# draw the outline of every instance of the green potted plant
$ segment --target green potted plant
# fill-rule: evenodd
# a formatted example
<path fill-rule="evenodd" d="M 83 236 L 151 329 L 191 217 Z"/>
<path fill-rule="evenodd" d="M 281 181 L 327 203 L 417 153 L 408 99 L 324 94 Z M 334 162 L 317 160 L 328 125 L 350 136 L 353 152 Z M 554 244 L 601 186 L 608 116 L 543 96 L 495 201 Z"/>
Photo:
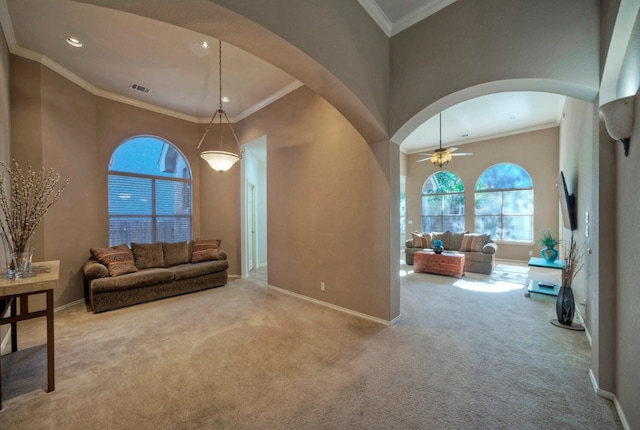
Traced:
<path fill-rule="evenodd" d="M 556 260 L 558 256 L 558 252 L 555 248 L 561 241 L 556 237 L 552 235 L 551 229 L 544 229 L 541 233 L 541 238 L 539 239 L 539 243 L 546 248 L 541 250 L 541 255 L 547 262 L 552 263 Z"/>

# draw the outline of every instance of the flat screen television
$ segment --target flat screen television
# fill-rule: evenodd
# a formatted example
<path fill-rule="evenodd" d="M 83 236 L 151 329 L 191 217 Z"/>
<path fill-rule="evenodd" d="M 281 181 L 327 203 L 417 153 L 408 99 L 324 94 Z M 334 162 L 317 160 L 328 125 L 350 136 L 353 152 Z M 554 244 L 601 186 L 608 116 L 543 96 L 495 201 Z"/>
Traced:
<path fill-rule="evenodd" d="M 573 231 L 577 229 L 577 224 L 576 203 L 574 194 L 569 194 L 563 172 L 561 170 L 557 181 L 557 185 L 564 227 Z"/>

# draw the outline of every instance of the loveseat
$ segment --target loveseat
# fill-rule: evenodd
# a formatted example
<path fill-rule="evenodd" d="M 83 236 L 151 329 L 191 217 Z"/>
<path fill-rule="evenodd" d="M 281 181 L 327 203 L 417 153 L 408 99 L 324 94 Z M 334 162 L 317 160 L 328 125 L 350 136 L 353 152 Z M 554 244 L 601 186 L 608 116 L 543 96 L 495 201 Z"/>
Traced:
<path fill-rule="evenodd" d="M 226 285 L 228 264 L 226 253 L 219 249 L 220 240 L 197 240 L 189 242 L 141 244 L 132 243 L 130 248 L 127 244 L 106 248 L 90 248 L 91 257 L 83 266 L 86 293 L 93 311 L 95 313 L 215 287 Z"/>
<path fill-rule="evenodd" d="M 414 252 L 432 248 L 434 240 L 442 240 L 445 251 L 453 251 L 465 254 L 465 260 L 464 271 L 486 274 L 491 274 L 495 266 L 495 256 L 497 249 L 497 244 L 491 240 L 490 235 L 464 232 L 416 232 L 412 233 L 412 239 L 405 241 L 405 248 L 406 262 L 409 266 L 414 264 Z"/>

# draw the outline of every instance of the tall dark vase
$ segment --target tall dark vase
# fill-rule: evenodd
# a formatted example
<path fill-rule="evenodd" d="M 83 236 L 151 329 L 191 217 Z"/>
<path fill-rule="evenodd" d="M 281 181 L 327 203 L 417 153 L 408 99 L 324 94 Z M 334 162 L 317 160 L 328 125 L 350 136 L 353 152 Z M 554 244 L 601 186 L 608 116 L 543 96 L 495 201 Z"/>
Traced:
<path fill-rule="evenodd" d="M 573 322 L 575 311 L 575 302 L 572 289 L 565 287 L 560 287 L 558 293 L 556 304 L 556 310 L 558 321 L 561 325 L 571 326 Z"/>

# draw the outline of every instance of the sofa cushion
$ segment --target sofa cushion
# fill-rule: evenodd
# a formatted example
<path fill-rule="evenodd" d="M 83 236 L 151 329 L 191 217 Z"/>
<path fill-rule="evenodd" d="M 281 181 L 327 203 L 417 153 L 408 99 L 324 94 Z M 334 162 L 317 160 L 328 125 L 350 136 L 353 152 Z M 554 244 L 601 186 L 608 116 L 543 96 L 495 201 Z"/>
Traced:
<path fill-rule="evenodd" d="M 134 258 L 129 248 L 125 243 L 114 247 L 104 248 L 90 248 L 91 255 L 98 261 L 106 266 L 109 272 L 109 276 L 113 277 L 135 272 L 138 270 L 134 263 Z"/>
<path fill-rule="evenodd" d="M 471 252 L 481 252 L 484 245 L 490 240 L 490 236 L 485 234 L 473 233 L 464 234 L 460 248 L 460 251 Z"/>
<path fill-rule="evenodd" d="M 185 241 L 173 243 L 162 242 L 162 248 L 164 260 L 164 266 L 167 267 L 175 266 L 175 265 L 187 263 L 190 261 L 189 248 L 188 243 Z"/>
<path fill-rule="evenodd" d="M 91 288 L 94 293 L 99 293 L 132 289 L 143 287 L 152 287 L 160 284 L 169 283 L 174 280 L 174 274 L 170 269 L 162 268 L 154 268 L 150 269 L 142 270 L 124 276 L 120 276 L 116 278 L 101 278 L 93 280 L 91 284 Z"/>
<path fill-rule="evenodd" d="M 456 251 L 460 250 L 464 235 L 469 232 L 450 232 L 450 238 L 448 250 L 452 250 Z"/>
<path fill-rule="evenodd" d="M 170 268 L 174 273 L 174 277 L 175 281 L 181 281 L 179 280 L 194 278 L 214 273 L 225 271 L 228 267 L 228 261 L 224 260 L 212 260 L 198 263 L 190 263 L 177 265 Z"/>
<path fill-rule="evenodd" d="M 437 240 L 441 240 L 443 242 L 443 246 L 446 250 L 450 250 L 450 241 L 451 233 L 450 231 L 447 231 L 443 232 L 436 232 L 432 233 L 432 239 L 433 241 Z"/>
<path fill-rule="evenodd" d="M 219 256 L 218 252 L 221 240 L 211 240 L 197 239 L 193 242 L 193 246 L 191 254 L 191 263 L 204 262 L 202 261 L 218 260 Z"/>
<path fill-rule="evenodd" d="M 143 269 L 152 268 L 164 267 L 164 261 L 162 244 L 158 242 L 157 243 L 145 244 L 131 243 L 131 251 L 133 254 L 136 267 L 141 270 Z"/>

